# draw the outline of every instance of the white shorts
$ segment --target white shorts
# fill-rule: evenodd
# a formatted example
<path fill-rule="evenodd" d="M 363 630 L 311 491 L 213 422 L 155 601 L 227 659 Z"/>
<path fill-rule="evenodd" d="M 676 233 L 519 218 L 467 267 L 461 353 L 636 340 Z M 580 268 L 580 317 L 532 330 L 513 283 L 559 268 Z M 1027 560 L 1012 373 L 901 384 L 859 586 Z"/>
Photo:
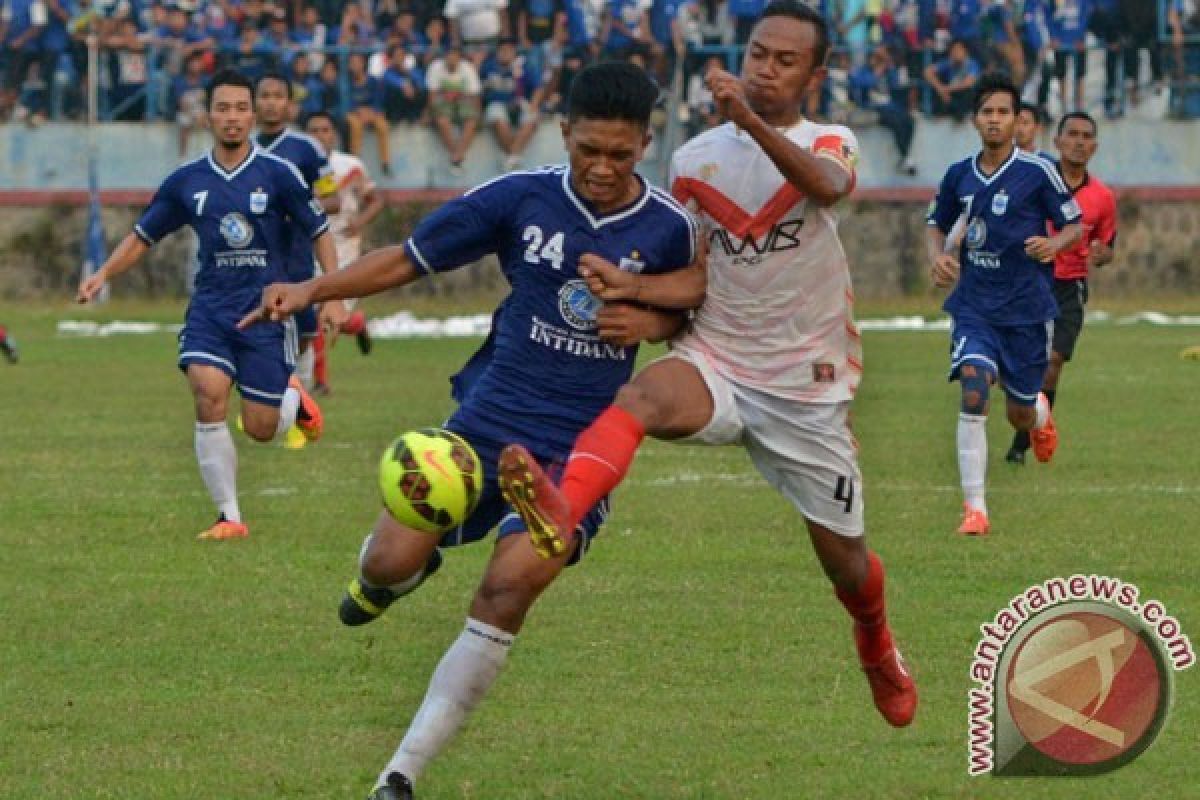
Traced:
<path fill-rule="evenodd" d="M 864 533 L 861 476 L 857 461 L 857 447 L 848 423 L 851 402 L 805 403 L 779 398 L 733 382 L 718 373 L 703 355 L 687 350 L 675 350 L 662 358 L 678 358 L 696 366 L 709 390 L 714 404 L 713 416 L 702 430 L 680 442 L 710 445 L 742 444 L 761 475 L 809 520 L 845 537 L 860 537 Z"/>

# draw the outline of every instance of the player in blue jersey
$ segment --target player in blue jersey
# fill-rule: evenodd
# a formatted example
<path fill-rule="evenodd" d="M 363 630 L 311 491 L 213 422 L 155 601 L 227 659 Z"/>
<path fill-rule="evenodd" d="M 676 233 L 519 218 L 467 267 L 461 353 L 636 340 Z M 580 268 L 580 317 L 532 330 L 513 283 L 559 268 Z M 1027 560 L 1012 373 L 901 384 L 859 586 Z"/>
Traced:
<path fill-rule="evenodd" d="M 696 231 L 688 213 L 664 192 L 647 184 L 634 170 L 650 140 L 648 123 L 658 90 L 642 69 L 623 63 L 603 63 L 583 70 L 572 85 L 567 118 L 561 125 L 570 165 L 507 175 L 476 188 L 425 219 L 405 244 L 371 252 L 344 270 L 300 284 L 267 288 L 259 316 L 277 320 L 310 303 L 365 296 L 496 253 L 513 290 L 495 313 L 492 335 L 452 382 L 459 406 L 445 426 L 470 442 L 485 465 L 485 491 L 476 512 L 461 526 L 439 538 L 404 527 L 384 511 L 364 544 L 360 558 L 361 574 L 353 581 L 340 613 L 346 625 L 371 621 L 399 597 L 412 591 L 442 564 L 438 548 L 477 541 L 498 527 L 495 549 L 471 604 L 465 629 L 436 668 L 425 699 L 401 745 L 381 774 L 372 800 L 411 798 L 411 783 L 444 746 L 493 683 L 532 604 L 567 564 L 582 558 L 607 513 L 607 501 L 600 501 L 581 522 L 576 548 L 548 560 L 536 554 L 520 516 L 504 502 L 497 484 L 496 465 L 502 447 L 518 441 L 543 462 L 562 463 L 579 433 L 611 402 L 618 388 L 631 377 L 638 341 L 662 339 L 682 327 L 683 314 L 650 311 L 627 304 L 600 307 L 577 270 L 586 253 L 647 275 L 685 268 L 692 277 L 687 305 L 699 305 L 704 295 L 704 268 L 696 256 Z"/>
<path fill-rule="evenodd" d="M 290 228 L 313 241 L 322 266 L 336 271 L 336 256 L 326 217 L 300 173 L 288 162 L 259 150 L 249 138 L 254 121 L 254 90 L 247 77 L 225 70 L 214 77 L 207 100 L 215 146 L 208 155 L 182 165 L 168 176 L 135 226 L 96 273 L 80 284 L 78 300 L 85 303 L 94 298 L 106 282 L 134 266 L 153 244 L 184 225 L 192 226 L 199 240 L 199 270 L 179 341 L 178 365 L 186 375 L 196 405 L 195 452 L 206 487 L 218 509 L 219 519 L 200 538 L 220 540 L 247 536 L 236 493 L 237 453 L 226 422 L 229 394 L 235 383 L 241 395 L 241 415 L 246 433 L 258 441 L 269 441 L 285 433 L 295 421 L 313 439 L 322 433 L 321 411 L 291 376 L 294 364 L 295 328 L 278 322 L 241 332 L 236 325 L 259 302 L 264 285 L 286 279 L 285 264 Z"/>
<path fill-rule="evenodd" d="M 946 172 L 928 216 L 928 242 L 933 282 L 940 287 L 955 286 L 943 306 L 953 321 L 950 379 L 960 381 L 962 399 L 957 432 L 958 459 L 964 498 L 964 518 L 957 532 L 969 535 L 986 535 L 990 528 L 984 493 L 987 459 L 986 425 L 990 387 L 1001 380 L 1007 396 L 1007 417 L 1016 430 L 1029 430 L 1038 461 L 1049 461 L 1058 442 L 1046 397 L 1040 391 L 1048 359 L 1049 327 L 1058 310 L 1042 265 L 1081 236 L 1080 210 L 1052 164 L 1014 146 L 1014 128 L 1021 95 L 1007 77 L 987 76 L 979 85 L 974 104 L 974 123 L 983 143 L 981 153 L 953 164 Z M 1060 232 L 1050 238 L 1045 233 L 1048 218 Z"/>
<path fill-rule="evenodd" d="M 260 148 L 293 164 L 311 187 L 326 213 L 334 215 L 340 208 L 336 182 L 325 150 L 313 137 L 288 127 L 292 94 L 291 81 L 282 72 L 270 71 L 255 82 L 255 95 L 258 129 L 256 141 Z M 314 384 L 314 353 L 313 342 L 318 332 L 318 310 L 314 307 L 296 314 L 295 319 L 299 340 L 296 371 L 305 387 L 311 390 Z M 315 269 L 312 245 L 307 236 L 298 231 L 291 238 L 287 269 L 288 279 L 302 282 L 313 276 Z M 331 307 L 330 312 L 336 313 L 339 309 Z"/>
<path fill-rule="evenodd" d="M 1022 102 L 1018 110 L 1014 131 L 1014 137 L 1016 146 L 1026 153 L 1033 154 L 1052 162 L 1056 161 L 1053 155 L 1042 149 L 1040 145 L 1046 120 L 1045 112 L 1039 107 L 1029 102 Z"/>

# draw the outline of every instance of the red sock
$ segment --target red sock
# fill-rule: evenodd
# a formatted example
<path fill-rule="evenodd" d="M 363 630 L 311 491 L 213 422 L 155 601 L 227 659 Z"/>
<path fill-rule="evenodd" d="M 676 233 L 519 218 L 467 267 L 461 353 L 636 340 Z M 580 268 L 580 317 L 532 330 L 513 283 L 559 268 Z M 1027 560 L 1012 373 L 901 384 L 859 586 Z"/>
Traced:
<path fill-rule="evenodd" d="M 314 382 L 318 385 L 327 385 L 327 368 L 326 345 L 323 330 L 319 330 L 313 344 L 314 350 Z"/>
<path fill-rule="evenodd" d="M 561 491 L 569 502 L 572 516 L 569 529 L 573 530 L 596 503 L 618 486 L 623 479 L 645 434 L 644 427 L 638 419 L 617 406 L 610 406 L 578 437 L 560 483 Z"/>
<path fill-rule="evenodd" d="M 362 311 L 358 310 L 349 315 L 340 327 L 341 332 L 351 335 L 356 335 L 364 330 L 366 323 L 365 315 Z"/>
<path fill-rule="evenodd" d="M 887 625 L 884 591 L 885 577 L 883 564 L 875 552 L 869 551 L 868 556 L 868 568 L 866 578 L 855 592 L 839 588 L 835 590 L 838 598 L 855 621 L 862 635 L 855 635 L 860 655 L 866 662 L 875 663 L 882 659 L 892 645 L 891 635 Z"/>

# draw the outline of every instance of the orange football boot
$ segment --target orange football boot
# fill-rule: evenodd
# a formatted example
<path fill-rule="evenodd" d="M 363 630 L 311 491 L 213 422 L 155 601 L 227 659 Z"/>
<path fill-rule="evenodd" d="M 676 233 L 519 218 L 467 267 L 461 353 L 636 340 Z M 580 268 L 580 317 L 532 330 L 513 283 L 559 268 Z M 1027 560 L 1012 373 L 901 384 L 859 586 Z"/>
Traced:
<path fill-rule="evenodd" d="M 296 417 L 295 424 L 304 434 L 308 441 L 315 441 L 321 437 L 323 430 L 323 415 L 317 403 L 305 389 L 299 379 L 294 374 L 289 381 L 289 387 L 296 389 L 300 397 L 300 406 Z"/>
<path fill-rule="evenodd" d="M 962 521 L 956 533 L 973 536 L 980 536 L 987 535 L 990 531 L 990 524 L 986 512 L 964 503 L 964 513 Z"/>

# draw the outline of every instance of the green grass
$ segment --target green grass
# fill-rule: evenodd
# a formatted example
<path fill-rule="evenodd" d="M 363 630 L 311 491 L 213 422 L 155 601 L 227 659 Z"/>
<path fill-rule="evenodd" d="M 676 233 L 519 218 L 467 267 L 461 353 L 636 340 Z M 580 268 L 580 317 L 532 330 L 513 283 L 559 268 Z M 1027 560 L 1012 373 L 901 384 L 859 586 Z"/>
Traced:
<path fill-rule="evenodd" d="M 959 501 L 953 441 L 958 393 L 944 382 L 946 334 L 866 334 L 867 378 L 856 406 L 871 541 L 888 563 L 891 619 L 921 681 L 921 710 L 913 728 L 893 732 L 876 716 L 851 651 L 847 622 L 814 560 L 796 514 L 756 477 L 742 451 L 647 444 L 616 500 L 616 514 L 590 556 L 548 592 L 519 639 L 505 673 L 469 725 L 418 786 L 421 798 L 670 799 L 1184 797 L 1200 785 L 1194 740 L 1200 716 L 1198 669 L 1179 674 L 1171 720 L 1153 748 L 1125 770 L 1087 781 L 969 779 L 966 774 L 966 690 L 978 627 L 1024 587 L 1056 575 L 1093 571 L 1121 577 L 1162 600 L 1200 642 L 1196 399 L 1200 365 L 1177 359 L 1179 349 L 1200 342 L 1196 329 L 1089 328 L 1060 388 L 1063 446 L 1053 465 L 1011 469 L 1001 458 L 1009 433 L 998 411 L 991 421 L 990 503 L 995 534 L 981 541 L 955 538 Z M 333 613 L 375 509 L 374 460 L 392 434 L 438 421 L 450 411 L 444 378 L 472 351 L 473 341 L 384 342 L 365 360 L 345 341 L 332 356 L 336 394 L 326 402 L 327 438 L 299 453 L 239 441 L 243 509 L 253 529 L 249 541 L 213 545 L 193 540 L 213 516 L 192 457 L 190 399 L 173 365 L 174 339 L 167 335 L 80 340 L 55 338 L 54 320 L 78 309 L 0 308 L 0 318 L 21 336 L 25 360 L 0 378 L 0 798 L 234 799 L 363 797 L 414 713 L 436 661 L 458 632 L 489 547 L 454 550 L 438 577 L 371 627 L 348 631 Z M 128 304 L 101 314 L 178 319 L 177 309 Z"/>

